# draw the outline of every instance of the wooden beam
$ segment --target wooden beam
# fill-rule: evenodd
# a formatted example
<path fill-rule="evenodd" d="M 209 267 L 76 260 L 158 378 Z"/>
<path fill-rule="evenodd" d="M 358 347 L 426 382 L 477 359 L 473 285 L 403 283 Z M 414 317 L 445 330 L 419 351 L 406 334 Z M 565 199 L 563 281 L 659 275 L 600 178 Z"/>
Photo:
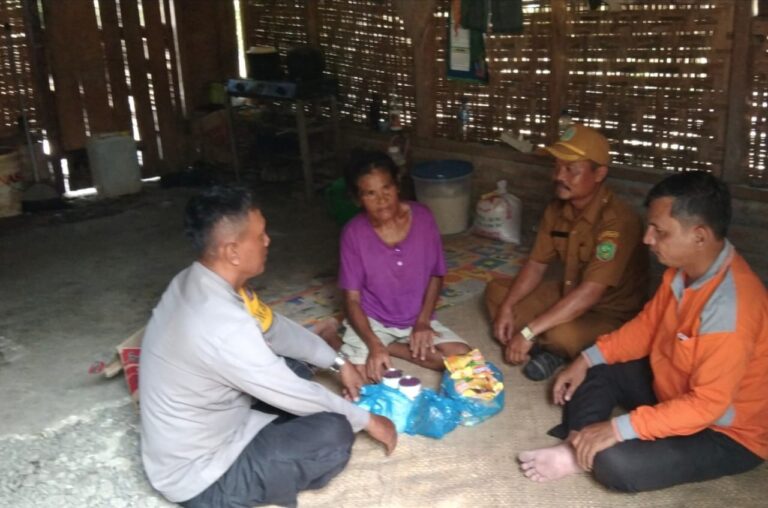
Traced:
<path fill-rule="evenodd" d="M 394 0 L 393 5 L 394 9 L 403 20 L 406 32 L 412 41 L 413 61 L 413 73 L 414 97 L 416 110 L 415 129 L 416 136 L 422 138 L 434 137 L 436 128 L 435 107 L 436 41 L 436 33 L 434 17 L 436 5 L 436 0 L 424 0 L 417 2 L 406 0 Z"/>
<path fill-rule="evenodd" d="M 551 28 L 550 51 L 551 60 L 550 73 L 550 91 L 549 95 L 550 105 L 550 118 L 548 132 L 552 141 L 558 138 L 558 121 L 560 114 L 566 103 L 568 74 L 567 61 L 567 9 L 566 0 L 551 0 Z"/>
<path fill-rule="evenodd" d="M 128 98 L 129 93 L 125 75 L 125 63 L 123 56 L 121 41 L 121 31 L 118 20 L 116 3 L 107 1 L 99 3 L 102 23 L 102 38 L 112 100 L 113 115 L 117 129 L 131 132 L 132 127 L 130 107 Z"/>
<path fill-rule="evenodd" d="M 125 41 L 128 64 L 131 81 L 130 91 L 134 101 L 134 109 L 140 137 L 140 146 L 142 153 L 142 164 L 145 174 L 154 176 L 160 161 L 155 128 L 149 93 L 149 83 L 147 78 L 148 66 L 144 51 L 144 34 L 140 22 L 138 6 L 136 2 L 120 2 L 123 25 L 123 36 Z"/>
<path fill-rule="evenodd" d="M 51 151 L 50 163 L 54 170 L 54 178 L 57 191 L 61 194 L 65 192 L 63 176 L 59 159 L 61 153 L 60 140 L 60 132 L 57 115 L 55 115 L 56 104 L 49 85 L 49 69 L 40 20 L 39 6 L 36 2 L 23 2 L 24 20 L 28 36 L 29 46 L 29 52 L 34 83 L 36 103 L 35 107 L 38 120 L 46 130 Z"/>
<path fill-rule="evenodd" d="M 187 111 L 187 116 L 196 109 L 208 103 L 207 85 L 217 81 L 222 82 L 237 75 L 238 68 L 236 32 L 233 2 L 217 0 L 184 0 L 183 8 L 179 8 L 182 3 L 176 2 L 177 25 L 180 60 Z M 245 16 L 249 12 L 246 2 L 241 2 L 241 11 Z M 251 45 L 246 31 L 244 36 L 246 49 Z M 245 22 L 243 28 L 247 31 L 249 25 Z"/>
<path fill-rule="evenodd" d="M 731 54 L 730 61 L 730 74 L 728 92 L 728 106 L 725 139 L 725 148 L 723 160 L 721 178 L 730 183 L 746 183 L 745 164 L 747 149 L 747 120 L 746 116 L 747 106 L 747 95 L 749 91 L 750 77 L 751 50 L 750 39 L 753 16 L 748 2 L 736 1 L 734 5 Z"/>
<path fill-rule="evenodd" d="M 320 20 L 319 19 L 318 0 L 308 0 L 306 4 L 306 27 L 309 45 L 320 48 L 319 29 Z"/>
<path fill-rule="evenodd" d="M 157 118 L 158 133 L 162 150 L 162 163 L 157 169 L 156 174 L 161 174 L 177 169 L 183 152 L 182 139 L 180 135 L 180 117 L 173 107 L 174 103 L 170 92 L 171 84 L 168 71 L 168 63 L 166 59 L 166 49 L 170 49 L 170 54 L 174 54 L 172 40 L 167 40 L 161 16 L 161 10 L 164 4 L 159 0 L 143 0 L 143 11 L 145 23 L 145 31 L 149 58 L 147 65 L 151 75 L 152 83 L 153 101 Z"/>

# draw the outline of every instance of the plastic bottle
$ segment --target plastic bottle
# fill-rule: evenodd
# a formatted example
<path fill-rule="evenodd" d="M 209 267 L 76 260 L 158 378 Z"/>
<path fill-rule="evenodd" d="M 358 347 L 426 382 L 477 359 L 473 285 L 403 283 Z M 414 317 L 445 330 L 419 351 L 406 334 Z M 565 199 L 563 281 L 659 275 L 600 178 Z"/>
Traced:
<path fill-rule="evenodd" d="M 372 94 L 371 101 L 369 105 L 368 114 L 368 121 L 370 129 L 375 131 L 380 129 L 381 111 L 382 102 L 380 96 L 377 94 Z"/>
<path fill-rule="evenodd" d="M 402 130 L 398 130 L 390 140 L 387 151 L 389 155 L 395 163 L 400 169 L 400 174 L 404 175 L 407 171 L 409 151 L 409 140 Z"/>
<path fill-rule="evenodd" d="M 558 127 L 559 135 L 561 135 L 574 123 L 572 119 L 571 115 L 568 109 L 563 109 L 558 119 Z"/>
<path fill-rule="evenodd" d="M 402 106 L 397 98 L 393 97 L 390 103 L 389 118 L 389 127 L 391 131 L 397 132 L 402 130 Z"/>
<path fill-rule="evenodd" d="M 468 140 L 470 117 L 470 113 L 468 99 L 466 96 L 462 96 L 457 116 L 458 132 L 458 136 L 460 140 L 464 141 Z"/>

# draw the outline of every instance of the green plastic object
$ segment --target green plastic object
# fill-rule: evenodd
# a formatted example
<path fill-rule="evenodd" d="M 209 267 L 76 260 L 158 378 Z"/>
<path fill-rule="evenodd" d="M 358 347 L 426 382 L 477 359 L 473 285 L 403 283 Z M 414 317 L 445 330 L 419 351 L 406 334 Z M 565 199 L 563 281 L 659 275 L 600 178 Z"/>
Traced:
<path fill-rule="evenodd" d="M 341 226 L 342 226 L 358 213 L 361 209 L 352 200 L 347 190 L 345 182 L 343 178 L 339 178 L 331 183 L 325 190 L 325 194 L 328 211 L 332 218 Z"/>

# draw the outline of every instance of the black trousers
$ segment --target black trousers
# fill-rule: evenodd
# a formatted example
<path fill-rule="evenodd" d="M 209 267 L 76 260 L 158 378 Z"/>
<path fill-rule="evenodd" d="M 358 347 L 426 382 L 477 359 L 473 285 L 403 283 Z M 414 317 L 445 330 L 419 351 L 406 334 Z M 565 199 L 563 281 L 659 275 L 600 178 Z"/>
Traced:
<path fill-rule="evenodd" d="M 349 460 L 355 436 L 347 419 L 339 414 L 324 412 L 301 417 L 289 414 L 257 401 L 253 407 L 279 416 L 259 432 L 230 467 L 217 481 L 196 497 L 180 504 L 187 508 L 249 508 L 253 506 L 274 504 L 284 506 L 296 506 L 298 493 L 304 490 L 321 488 L 344 469 Z M 310 378 L 313 373 L 305 364 L 286 358 L 287 365 L 301 377 Z"/>
<path fill-rule="evenodd" d="M 702 481 L 745 472 L 762 464 L 762 459 L 728 436 L 710 429 L 706 429 L 695 434 L 687 436 L 677 436 L 648 441 L 638 439 L 621 442 L 597 454 L 593 466 L 595 478 L 607 487 L 615 490 L 631 492 L 656 490 L 684 483 Z M 577 431 L 588 425 L 609 419 L 615 407 L 619 406 L 628 411 L 643 405 L 655 405 L 657 400 L 652 388 L 653 375 L 647 359 L 618 364 L 596 366 L 589 369 L 586 379 L 563 409 L 563 423 L 550 431 L 550 435 L 563 439 L 573 430 Z"/>

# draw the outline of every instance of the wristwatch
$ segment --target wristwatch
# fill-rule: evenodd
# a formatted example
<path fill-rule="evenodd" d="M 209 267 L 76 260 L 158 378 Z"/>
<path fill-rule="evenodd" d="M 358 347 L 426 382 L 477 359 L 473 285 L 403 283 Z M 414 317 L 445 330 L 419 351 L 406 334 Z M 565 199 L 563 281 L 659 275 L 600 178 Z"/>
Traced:
<path fill-rule="evenodd" d="M 526 326 L 521 329 L 520 333 L 526 341 L 531 341 L 535 340 L 536 336 L 535 334 L 527 324 Z"/>
<path fill-rule="evenodd" d="M 342 352 L 338 351 L 329 369 L 337 373 L 341 372 L 341 368 L 348 362 L 348 356 Z"/>

